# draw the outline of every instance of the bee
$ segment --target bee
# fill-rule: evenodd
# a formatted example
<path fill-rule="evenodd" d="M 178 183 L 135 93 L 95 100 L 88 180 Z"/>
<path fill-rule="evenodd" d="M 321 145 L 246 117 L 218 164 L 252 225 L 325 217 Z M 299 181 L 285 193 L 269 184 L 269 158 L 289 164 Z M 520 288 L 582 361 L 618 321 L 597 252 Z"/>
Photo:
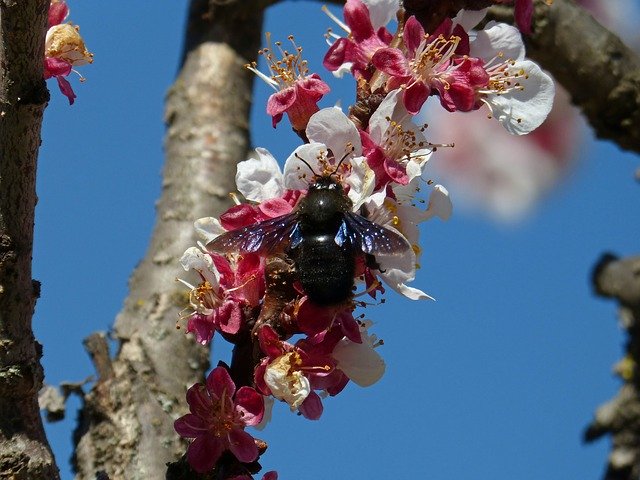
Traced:
<path fill-rule="evenodd" d="M 205 246 L 210 251 L 220 253 L 255 253 L 267 256 L 282 252 L 294 262 L 297 277 L 310 301 L 321 306 L 329 306 L 339 304 L 352 297 L 357 258 L 364 255 L 368 266 L 377 265 L 380 259 L 403 256 L 412 250 L 407 240 L 400 234 L 373 222 L 361 215 L 352 211 L 353 204 L 346 194 L 342 185 L 333 177 L 346 155 L 330 174 L 318 175 L 308 163 L 299 157 L 311 170 L 314 176 L 306 195 L 301 198 L 291 213 L 224 233 Z"/>

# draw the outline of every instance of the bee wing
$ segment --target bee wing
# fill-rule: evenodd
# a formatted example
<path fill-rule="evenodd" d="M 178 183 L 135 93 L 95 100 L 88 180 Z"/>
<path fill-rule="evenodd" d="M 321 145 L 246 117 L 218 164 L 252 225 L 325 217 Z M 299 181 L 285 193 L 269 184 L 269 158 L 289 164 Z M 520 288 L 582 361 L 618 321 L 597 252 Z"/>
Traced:
<path fill-rule="evenodd" d="M 285 248 L 288 244 L 298 224 L 297 213 L 294 212 L 224 233 L 213 240 L 206 245 L 207 250 L 220 253 L 230 253 L 234 252 L 245 253 L 256 253 L 263 254 Z"/>
<path fill-rule="evenodd" d="M 411 250 L 411 246 L 405 237 L 396 232 L 370 221 L 362 216 L 351 212 L 347 212 L 340 227 L 335 239 L 338 246 L 348 241 L 363 252 L 369 254 L 376 256 L 400 256 L 404 255 Z"/>

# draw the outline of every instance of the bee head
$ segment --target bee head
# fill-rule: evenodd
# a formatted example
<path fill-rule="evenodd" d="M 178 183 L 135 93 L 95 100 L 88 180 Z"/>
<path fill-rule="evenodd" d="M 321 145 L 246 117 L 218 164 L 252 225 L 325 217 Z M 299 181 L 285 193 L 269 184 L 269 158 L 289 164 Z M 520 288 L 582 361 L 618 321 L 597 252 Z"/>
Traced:
<path fill-rule="evenodd" d="M 331 175 L 317 176 L 315 182 L 309 186 L 309 190 L 331 190 L 342 191 L 343 188 L 338 181 L 331 177 L 332 173 Z"/>

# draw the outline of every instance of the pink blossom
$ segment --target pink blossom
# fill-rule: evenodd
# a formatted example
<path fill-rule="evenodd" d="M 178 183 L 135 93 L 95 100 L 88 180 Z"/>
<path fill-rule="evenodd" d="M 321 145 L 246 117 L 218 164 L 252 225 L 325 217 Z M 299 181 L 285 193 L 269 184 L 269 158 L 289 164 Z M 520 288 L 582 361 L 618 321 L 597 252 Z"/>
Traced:
<path fill-rule="evenodd" d="M 212 469 L 224 451 L 229 450 L 240 462 L 247 463 L 255 461 L 259 454 L 254 438 L 243 429 L 247 426 L 254 426 L 261 422 L 264 412 L 264 402 L 262 396 L 251 387 L 244 386 L 237 390 L 233 381 L 224 367 L 216 367 L 208 376 L 205 384 L 195 384 L 188 390 L 186 396 L 190 412 L 175 421 L 174 428 L 181 437 L 194 439 L 187 449 L 187 460 L 194 470 L 202 474 Z"/>
<path fill-rule="evenodd" d="M 475 90 L 487 84 L 489 76 L 482 72 L 482 60 L 469 58 L 466 54 L 469 47 L 468 37 L 460 25 L 453 28 L 447 21 L 440 28 L 441 34 L 427 36 L 418 20 L 413 16 L 406 21 L 403 38 L 407 54 L 396 48 L 383 48 L 377 51 L 371 60 L 376 67 L 390 76 L 386 86 L 388 91 L 403 87 L 403 103 L 409 113 L 417 114 L 428 97 L 436 92 L 440 95 L 443 106 L 450 110 L 469 111 L 476 108 Z"/>
<path fill-rule="evenodd" d="M 336 18 L 333 19 L 349 33 L 348 37 L 340 37 L 333 43 L 324 57 L 323 64 L 329 71 L 336 72 L 348 65 L 356 78 L 363 77 L 368 79 L 372 76 L 368 68 L 373 56 L 380 48 L 387 47 L 393 37 L 383 25 L 376 29 L 372 22 L 369 7 L 361 0 L 347 0 L 344 9 L 345 25 Z"/>
<path fill-rule="evenodd" d="M 294 131 L 303 132 L 311 116 L 320 109 L 316 103 L 331 89 L 316 73 L 308 75 L 307 62 L 302 59 L 302 48 L 296 46 L 291 37 L 295 53 L 291 53 L 281 48 L 280 42 L 276 42 L 276 46 L 280 49 L 281 59 L 275 57 L 270 47 L 265 48 L 259 52 L 267 60 L 270 76 L 264 74 L 258 70 L 255 62 L 247 67 L 273 88 L 276 92 L 269 97 L 266 109 L 268 115 L 272 116 L 272 127 L 276 127 L 286 112 Z"/>
<path fill-rule="evenodd" d="M 183 280 L 180 281 L 191 289 L 190 296 L 190 304 L 193 310 L 187 317 L 186 333 L 194 333 L 198 342 L 204 344 L 210 342 L 216 330 L 224 334 L 233 335 L 239 332 L 244 320 L 243 306 L 257 307 L 264 293 L 264 260 L 256 254 L 247 254 L 230 262 L 225 256 L 206 254 L 193 246 L 185 252 L 180 261 L 185 271 L 196 270 L 202 281 L 195 287 Z"/>
<path fill-rule="evenodd" d="M 321 399 L 314 389 L 326 389 L 326 382 L 321 378 L 331 376 L 330 386 L 335 386 L 339 383 L 346 384 L 342 379 L 342 373 L 335 370 L 335 362 L 327 351 L 320 339 L 317 347 L 307 343 L 293 345 L 280 339 L 276 332 L 270 326 L 266 325 L 260 329 L 258 335 L 261 349 L 266 356 L 256 369 L 254 375 L 256 388 L 265 395 L 272 395 L 276 398 L 287 402 L 292 410 L 297 410 L 308 419 L 315 420 L 321 416 L 323 409 Z M 332 342 L 334 346 L 342 336 L 342 334 Z"/>

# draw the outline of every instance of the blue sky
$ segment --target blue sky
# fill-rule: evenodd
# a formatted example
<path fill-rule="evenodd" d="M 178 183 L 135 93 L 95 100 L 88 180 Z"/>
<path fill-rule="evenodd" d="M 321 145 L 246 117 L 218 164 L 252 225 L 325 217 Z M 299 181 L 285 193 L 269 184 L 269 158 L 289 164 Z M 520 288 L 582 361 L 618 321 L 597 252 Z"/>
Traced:
<path fill-rule="evenodd" d="M 610 368 L 621 357 L 624 337 L 616 325 L 615 304 L 594 297 L 589 282 L 590 269 L 605 250 L 624 255 L 637 253 L 638 184 L 632 178 L 638 159 L 606 143 L 591 141 L 580 147 L 578 168 L 522 223 L 510 227 L 455 212 L 450 222 L 430 221 L 421 229 L 425 252 L 416 285 L 436 297 L 438 301 L 414 303 L 390 292 L 385 305 L 366 309 L 375 324 L 375 333 L 386 342 L 380 351 L 387 363 L 387 372 L 379 383 L 364 390 L 352 384 L 336 398 L 327 399 L 322 420 L 313 423 L 289 413 L 285 405 L 276 405 L 273 422 L 259 435 L 271 444 L 262 462 L 266 469 L 278 469 L 282 480 L 345 478 L 353 480 L 398 478 L 524 480 L 598 479 L 605 465 L 609 441 L 583 446 L 580 436 L 597 406 L 614 395 L 619 385 Z M 127 293 L 127 278 L 146 250 L 154 219 L 154 203 L 159 196 L 162 161 L 163 98 L 176 73 L 187 2 L 125 2 L 121 0 L 96 3 L 71 0 L 71 20 L 78 23 L 96 63 L 81 70 L 88 80 L 82 85 L 71 79 L 79 99 L 72 108 L 51 82 L 52 100 L 46 112 L 39 166 L 33 277 L 43 282 L 34 320 L 35 335 L 43 345 L 46 382 L 79 381 L 95 373 L 80 342 L 93 331 L 109 329 Z M 280 40 L 293 33 L 310 63 L 328 81 L 320 65 L 325 46 L 322 35 L 331 22 L 320 11 L 320 2 L 289 2 L 268 11 L 266 29 Z M 274 132 L 263 110 L 269 90 L 258 82 L 252 121 L 254 142 L 283 160 L 298 143 L 285 124 Z M 64 477 L 72 478 L 68 464 L 77 400 L 72 400 L 67 420 L 46 427 Z M 340 100 L 345 107 L 353 101 L 353 85 L 331 81 L 333 90 L 321 106 Z M 224 357 L 226 349 L 216 344 L 216 354 Z"/>

